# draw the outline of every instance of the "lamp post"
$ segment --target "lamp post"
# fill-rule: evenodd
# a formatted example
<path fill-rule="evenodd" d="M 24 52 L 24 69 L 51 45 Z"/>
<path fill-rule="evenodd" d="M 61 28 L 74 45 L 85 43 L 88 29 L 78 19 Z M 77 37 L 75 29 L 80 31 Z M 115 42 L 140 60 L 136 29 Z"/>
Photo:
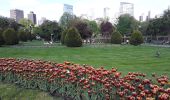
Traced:
<path fill-rule="evenodd" d="M 52 33 L 51 35 L 51 42 L 53 42 L 52 36 L 54 35 Z"/>
<path fill-rule="evenodd" d="M 30 23 L 30 33 L 32 33 L 32 25 Z"/>

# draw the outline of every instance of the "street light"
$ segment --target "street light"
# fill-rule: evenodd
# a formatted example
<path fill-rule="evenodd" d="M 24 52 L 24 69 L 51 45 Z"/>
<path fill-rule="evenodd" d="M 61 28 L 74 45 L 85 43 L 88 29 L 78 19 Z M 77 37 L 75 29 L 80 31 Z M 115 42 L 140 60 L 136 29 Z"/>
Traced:
<path fill-rule="evenodd" d="M 51 42 L 53 42 L 52 36 L 54 35 L 52 33 L 51 35 Z"/>
<path fill-rule="evenodd" d="M 32 25 L 30 23 L 30 33 L 32 33 Z"/>

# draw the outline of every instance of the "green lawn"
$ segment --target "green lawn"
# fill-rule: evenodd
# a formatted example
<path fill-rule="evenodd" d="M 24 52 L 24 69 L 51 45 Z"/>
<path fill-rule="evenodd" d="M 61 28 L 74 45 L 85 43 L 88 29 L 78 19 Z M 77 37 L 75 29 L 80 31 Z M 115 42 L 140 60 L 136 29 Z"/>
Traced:
<path fill-rule="evenodd" d="M 167 74 L 169 78 L 170 76 L 170 48 L 159 48 L 160 54 L 161 52 L 160 58 L 155 57 L 155 54 L 158 49 L 158 47 L 141 46 L 121 45 L 113 45 L 109 44 L 105 45 L 106 44 L 98 45 L 100 44 L 94 45 L 84 45 L 83 47 L 79 48 L 68 48 L 59 44 L 53 44 L 51 48 L 44 46 L 42 42 L 38 41 L 33 41 L 35 42 L 21 43 L 16 46 L 8 46 L 0 47 L 0 57 L 24 58 L 31 59 L 35 59 L 48 60 L 58 62 L 70 61 L 75 63 L 82 64 L 87 64 L 96 67 L 104 66 L 105 68 L 110 69 L 111 67 L 115 67 L 124 74 L 128 73 L 129 72 L 142 72 L 147 74 L 150 76 L 154 72 L 160 75 L 161 74 Z M 12 85 L 0 83 L 0 97 L 4 100 L 11 100 L 9 99 L 16 100 L 53 100 L 53 98 L 46 93 L 38 91 L 39 90 L 29 90 L 18 88 Z"/>
<path fill-rule="evenodd" d="M 38 41 L 33 41 L 35 42 L 22 43 L 20 44 L 16 47 L 10 47 L 8 46 L 4 47 L 0 47 L 0 57 L 9 57 L 18 58 L 37 59 L 48 60 L 58 62 L 70 61 L 73 62 L 80 64 L 87 64 L 96 67 L 104 66 L 105 68 L 110 69 L 111 67 L 115 67 L 124 74 L 128 72 L 142 72 L 146 73 L 150 75 L 152 73 L 162 74 L 166 74 L 170 77 L 170 48 L 159 48 L 160 54 L 161 52 L 160 58 L 155 57 L 156 52 L 158 49 L 158 47 L 141 46 L 121 45 L 109 45 L 111 44 L 103 45 L 105 44 L 99 45 L 100 44 L 94 45 L 84 45 L 83 47 L 79 48 L 68 48 L 59 44 L 53 44 L 53 47 L 49 48 L 43 45 L 43 43 Z M 41 47 L 36 47 L 36 46 L 40 46 Z"/>
<path fill-rule="evenodd" d="M 0 83 L 0 100 L 54 100 L 54 98 L 52 97 L 47 93 L 36 90 L 26 89 L 20 88 L 10 84 L 6 84 Z M 58 100 L 60 100 L 59 98 Z"/>

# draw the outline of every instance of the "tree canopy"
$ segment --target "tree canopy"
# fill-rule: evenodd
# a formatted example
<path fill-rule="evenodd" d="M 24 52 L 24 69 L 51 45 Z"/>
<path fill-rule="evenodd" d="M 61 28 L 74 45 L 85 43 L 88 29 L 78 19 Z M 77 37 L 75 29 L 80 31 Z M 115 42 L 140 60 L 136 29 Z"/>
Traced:
<path fill-rule="evenodd" d="M 86 39 L 91 37 L 92 35 L 92 31 L 89 26 L 89 25 L 86 21 L 80 20 L 76 22 L 75 25 L 76 28 L 80 34 L 82 39 Z"/>
<path fill-rule="evenodd" d="M 89 21 L 86 23 L 88 23 L 90 30 L 94 33 L 98 33 L 99 31 L 98 25 L 97 25 L 96 21 Z"/>
<path fill-rule="evenodd" d="M 100 31 L 101 29 L 102 36 L 110 36 L 113 31 L 114 31 L 114 27 L 113 27 L 112 23 L 111 23 L 107 21 L 103 21 L 100 26 Z"/>
<path fill-rule="evenodd" d="M 19 29 L 20 25 L 13 19 L 1 16 L 0 17 L 0 29 L 3 30 L 7 29 L 8 28 L 12 28 L 16 31 Z"/>
<path fill-rule="evenodd" d="M 51 39 L 51 35 L 54 41 L 60 40 L 62 29 L 58 24 L 58 23 L 54 21 L 46 20 L 43 24 L 38 27 L 37 26 L 34 30 L 34 33 L 37 33 L 39 36 L 47 41 L 50 41 Z"/>
<path fill-rule="evenodd" d="M 138 23 L 136 19 L 132 16 L 131 16 L 128 14 L 123 14 L 125 15 L 121 15 L 118 19 L 118 22 L 116 26 L 118 31 L 122 34 L 129 34 L 133 32 L 133 30 L 137 30 L 138 28 Z"/>
<path fill-rule="evenodd" d="M 147 35 L 153 35 L 151 36 L 156 37 L 158 35 L 165 35 L 170 34 L 170 10 L 165 10 L 163 16 L 162 16 L 159 18 L 155 18 L 150 20 L 146 31 L 147 33 Z"/>
<path fill-rule="evenodd" d="M 59 21 L 59 25 L 64 29 L 68 29 L 71 25 L 73 19 L 74 20 L 76 16 L 74 15 L 72 15 L 68 13 L 64 13 L 61 17 Z"/>
<path fill-rule="evenodd" d="M 19 24 L 21 24 L 25 30 L 31 31 L 33 26 L 34 26 L 34 25 L 31 20 L 24 18 L 20 20 L 19 19 Z"/>

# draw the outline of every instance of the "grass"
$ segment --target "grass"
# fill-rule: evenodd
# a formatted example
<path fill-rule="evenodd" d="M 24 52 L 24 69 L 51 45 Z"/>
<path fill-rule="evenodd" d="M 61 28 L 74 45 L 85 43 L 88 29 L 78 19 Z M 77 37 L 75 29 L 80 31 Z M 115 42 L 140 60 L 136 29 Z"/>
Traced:
<path fill-rule="evenodd" d="M 160 75 L 161 74 L 166 74 L 170 77 L 170 61 L 169 63 L 170 57 L 170 48 L 160 48 L 159 46 L 159 50 L 161 54 L 159 58 L 155 57 L 156 52 L 158 49 L 158 47 L 141 46 L 121 45 L 109 45 L 111 44 L 103 45 L 105 44 L 99 45 L 100 44 L 94 45 L 84 45 L 83 47 L 79 48 L 68 48 L 59 44 L 54 44 L 53 47 L 49 48 L 45 46 L 42 45 L 43 43 L 39 41 L 33 41 L 35 42 L 22 43 L 18 45 L 20 46 L 10 47 L 8 46 L 0 48 L 0 57 L 7 57 L 20 58 L 35 59 L 48 60 L 61 63 L 65 61 L 69 61 L 80 64 L 87 64 L 96 67 L 104 66 L 106 69 L 110 69 L 111 67 L 115 67 L 124 74 L 128 73 L 129 72 L 143 72 L 150 75 L 155 72 L 156 73 Z M 40 46 L 41 44 L 41 47 L 37 47 L 35 46 Z M 32 46 L 34 47 L 29 47 Z"/>
<path fill-rule="evenodd" d="M 55 99 L 48 94 L 49 93 L 38 91 L 40 90 L 36 90 L 26 89 L 20 88 L 14 85 L 8 84 L 0 83 L 0 100 L 53 100 Z"/>
<path fill-rule="evenodd" d="M 61 63 L 65 61 L 69 61 L 80 64 L 86 64 L 91 65 L 97 68 L 98 67 L 103 66 L 107 69 L 110 69 L 111 67 L 115 67 L 124 74 L 128 73 L 129 72 L 141 72 L 145 73 L 149 75 L 154 72 L 159 75 L 164 74 L 168 75 L 169 78 L 170 76 L 170 48 L 160 48 L 159 46 L 159 50 L 161 54 L 159 58 L 155 57 L 155 54 L 158 49 L 158 47 L 141 46 L 121 45 L 102 44 L 102 45 L 96 44 L 98 45 L 84 45 L 83 47 L 79 48 L 68 48 L 59 44 L 53 44 L 51 48 L 44 46 L 42 42 L 38 41 L 32 41 L 34 42 L 20 43 L 19 45 L 15 46 L 8 46 L 0 47 L 0 57 L 5 57 L 20 58 L 48 60 Z M 23 89 L 12 85 L 0 83 L 0 96 L 2 100 L 53 100 L 53 98 L 46 93 L 36 90 Z"/>

